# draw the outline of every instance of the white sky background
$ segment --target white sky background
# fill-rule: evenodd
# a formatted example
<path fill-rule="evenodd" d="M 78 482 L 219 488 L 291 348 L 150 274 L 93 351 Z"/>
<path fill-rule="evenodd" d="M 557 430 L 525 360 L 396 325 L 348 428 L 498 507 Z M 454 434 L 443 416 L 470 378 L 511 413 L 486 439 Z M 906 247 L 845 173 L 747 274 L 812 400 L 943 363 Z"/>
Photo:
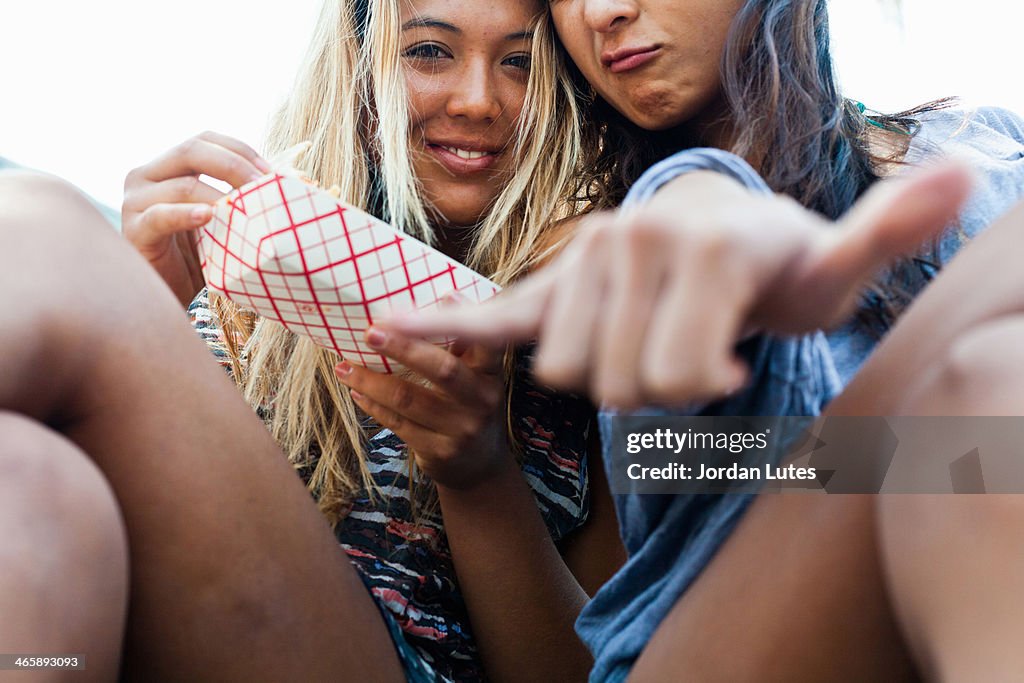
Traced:
<path fill-rule="evenodd" d="M 270 115 L 286 95 L 312 32 L 320 0 L 182 0 L 156 3 L 151 0 L 54 0 L 36 3 L 0 0 L 0 156 L 65 176 L 103 202 L 119 208 L 124 174 L 190 136 L 208 128 L 232 135 L 259 147 Z M 835 52 L 845 93 L 880 111 L 892 111 L 945 95 L 963 95 L 969 104 L 999 104 L 1024 114 L 1024 89 L 1020 84 L 1018 46 L 1024 6 L 1004 0 L 903 0 L 902 17 L 897 17 L 884 0 L 831 0 Z"/>

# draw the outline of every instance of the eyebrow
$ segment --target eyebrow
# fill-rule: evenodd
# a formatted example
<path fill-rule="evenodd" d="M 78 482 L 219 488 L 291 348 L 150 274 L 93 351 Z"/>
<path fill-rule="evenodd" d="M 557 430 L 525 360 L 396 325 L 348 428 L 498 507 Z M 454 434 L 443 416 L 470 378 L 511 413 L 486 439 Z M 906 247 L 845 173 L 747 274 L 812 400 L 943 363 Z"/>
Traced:
<path fill-rule="evenodd" d="M 417 28 L 434 28 L 442 30 L 458 35 L 462 35 L 462 30 L 456 26 L 440 20 L 427 17 L 421 17 L 405 22 L 402 26 L 402 32 Z M 528 40 L 532 40 L 534 34 L 532 31 L 526 30 L 509 34 L 504 37 L 505 41 Z"/>
<path fill-rule="evenodd" d="M 435 19 L 425 17 L 421 17 L 408 21 L 402 25 L 402 31 L 410 30 L 416 28 L 435 28 L 447 31 L 456 34 L 461 34 L 462 30 L 451 24 Z"/>

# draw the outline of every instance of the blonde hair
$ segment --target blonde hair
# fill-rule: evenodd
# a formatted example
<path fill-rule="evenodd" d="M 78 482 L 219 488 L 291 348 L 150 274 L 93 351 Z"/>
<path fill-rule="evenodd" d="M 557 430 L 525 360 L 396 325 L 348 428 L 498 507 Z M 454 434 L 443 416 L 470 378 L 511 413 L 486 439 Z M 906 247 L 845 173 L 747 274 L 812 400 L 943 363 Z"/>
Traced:
<path fill-rule="evenodd" d="M 291 97 L 275 117 L 266 146 L 270 155 L 306 139 L 314 143 L 303 166 L 322 186 L 339 185 L 344 201 L 378 214 L 399 229 L 431 244 L 436 240 L 409 157 L 409 120 L 401 53 L 398 0 L 370 0 L 364 27 L 351 0 L 326 0 L 310 48 Z M 342 517 L 357 491 L 379 494 L 365 460 L 368 433 L 348 392 L 332 372 L 339 357 L 273 322 L 248 315 L 221 297 L 212 303 L 221 322 L 238 384 L 251 404 L 265 412 L 269 428 L 295 467 L 312 468 L 308 486 L 332 525 Z M 572 189 L 582 146 L 576 95 L 545 10 L 533 23 L 532 66 L 513 148 L 515 172 L 476 228 L 466 264 L 504 286 L 522 275 L 547 255 L 539 247 L 544 229 L 576 212 Z"/>

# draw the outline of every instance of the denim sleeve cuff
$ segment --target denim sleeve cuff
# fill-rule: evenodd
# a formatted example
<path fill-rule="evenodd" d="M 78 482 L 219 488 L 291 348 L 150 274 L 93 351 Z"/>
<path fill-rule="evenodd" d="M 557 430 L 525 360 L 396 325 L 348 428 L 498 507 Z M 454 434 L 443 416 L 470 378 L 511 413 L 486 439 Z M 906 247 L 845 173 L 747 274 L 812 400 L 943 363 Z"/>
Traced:
<path fill-rule="evenodd" d="M 736 180 L 749 190 L 770 195 L 770 189 L 764 181 L 748 163 L 734 154 L 713 148 L 696 148 L 680 151 L 647 169 L 630 189 L 621 208 L 629 208 L 647 201 L 664 185 L 681 175 L 695 171 L 712 171 L 722 173 Z"/>

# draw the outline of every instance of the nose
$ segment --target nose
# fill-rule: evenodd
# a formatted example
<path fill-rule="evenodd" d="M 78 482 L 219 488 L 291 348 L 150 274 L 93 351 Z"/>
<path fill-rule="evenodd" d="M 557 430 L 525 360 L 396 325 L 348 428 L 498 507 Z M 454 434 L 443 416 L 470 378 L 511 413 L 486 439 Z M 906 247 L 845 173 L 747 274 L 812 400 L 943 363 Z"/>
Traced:
<path fill-rule="evenodd" d="M 446 113 L 451 117 L 462 117 L 476 121 L 493 121 L 501 115 L 502 107 L 494 76 L 491 70 L 488 60 L 480 59 L 468 63 L 455 80 L 456 82 L 447 100 Z"/>
<path fill-rule="evenodd" d="M 583 9 L 584 21 L 587 27 L 596 32 L 601 33 L 612 32 L 634 21 L 639 13 L 639 9 L 635 0 L 583 0 L 584 5 Z"/>

